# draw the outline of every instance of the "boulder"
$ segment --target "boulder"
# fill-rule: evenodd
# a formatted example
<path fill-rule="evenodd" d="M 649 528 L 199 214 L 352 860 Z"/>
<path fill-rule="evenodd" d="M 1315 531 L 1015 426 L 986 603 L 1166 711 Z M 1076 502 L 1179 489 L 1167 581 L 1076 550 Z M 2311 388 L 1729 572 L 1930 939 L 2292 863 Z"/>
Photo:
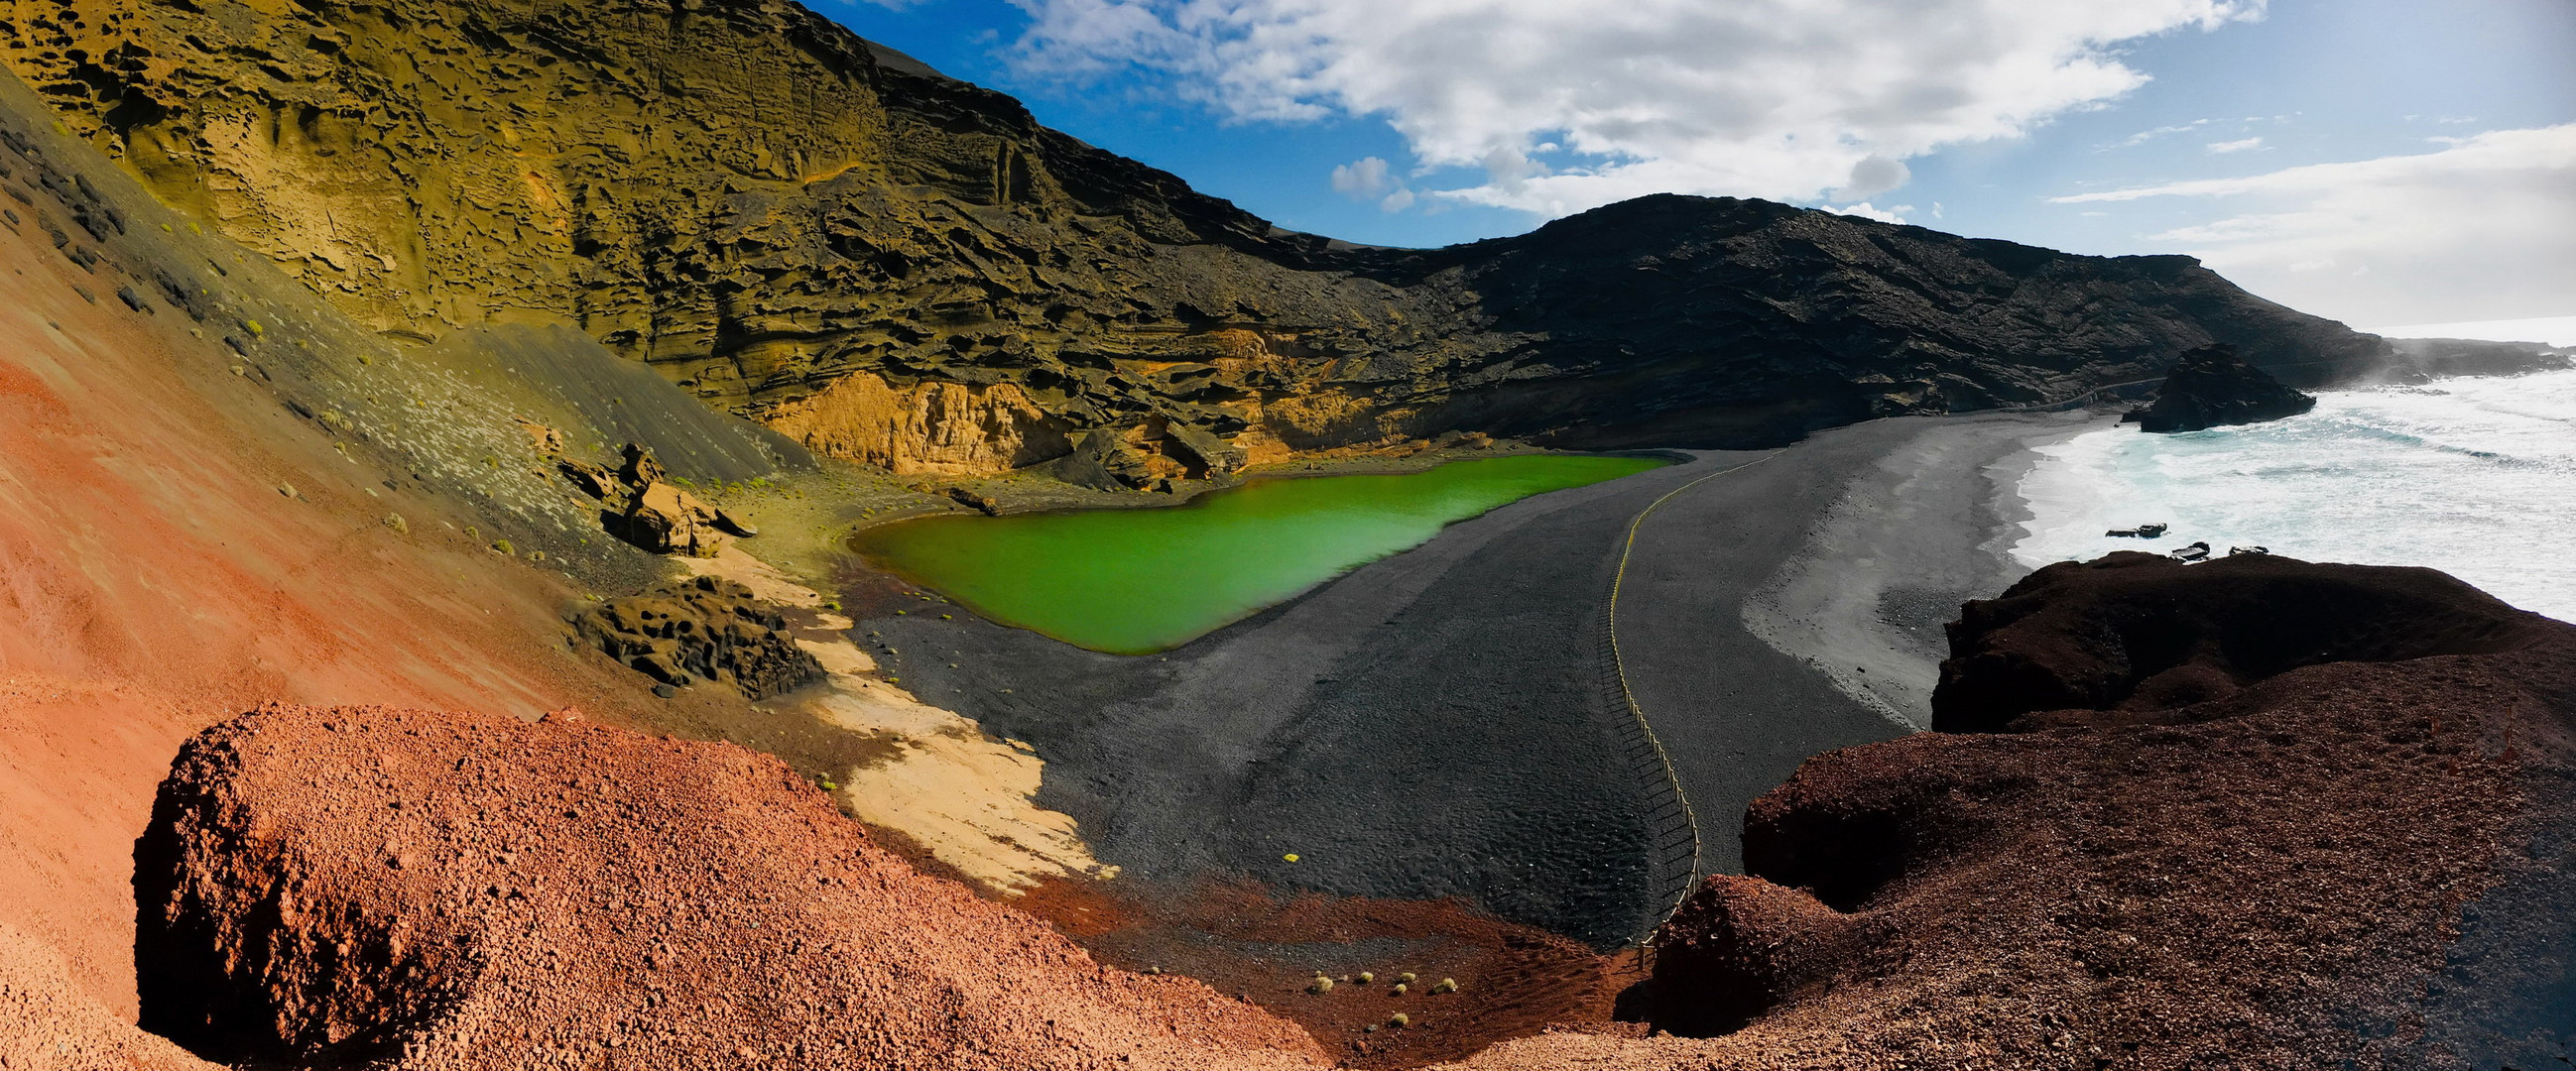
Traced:
<path fill-rule="evenodd" d="M 572 458 L 559 458 L 557 462 L 558 469 L 578 489 L 592 498 L 605 499 L 626 494 L 623 482 L 614 472 L 602 466 Z"/>
<path fill-rule="evenodd" d="M 628 443 L 622 449 L 622 464 L 618 475 L 622 481 L 632 487 L 644 487 L 667 480 L 667 474 L 650 449 L 634 443 Z"/>
<path fill-rule="evenodd" d="M 574 629 L 588 643 L 626 665 L 674 687 L 687 687 L 702 679 L 723 682 L 755 700 L 789 691 L 821 677 L 824 670 L 812 655 L 795 644 L 782 616 L 758 601 L 746 586 L 712 577 L 699 577 L 673 587 L 601 603 L 575 616 Z"/>
<path fill-rule="evenodd" d="M 2180 433 L 2220 426 L 2258 423 L 2306 413 L 2315 407 L 2316 398 L 2289 387 L 2242 359 L 2233 345 L 2216 344 L 2189 351 L 2173 367 L 2153 404 L 2128 413 L 2123 421 L 2137 423 L 2149 433 Z"/>
<path fill-rule="evenodd" d="M 1053 463 L 1054 475 L 1066 482 L 1102 490 L 1120 491 L 1146 488 L 1158 477 L 1149 458 L 1128 443 L 1118 431 L 1104 428 L 1088 431 L 1079 441 L 1071 454 Z"/>
<path fill-rule="evenodd" d="M 998 516 L 1001 510 L 999 501 L 989 496 L 964 488 L 948 488 L 945 493 L 947 497 L 961 505 L 977 510 L 989 516 Z"/>
<path fill-rule="evenodd" d="M 719 511 L 671 484 L 655 482 L 633 493 L 621 517 L 618 536 L 653 553 L 685 554 L 696 557 L 714 557 L 728 538 L 719 528 Z"/>
<path fill-rule="evenodd" d="M 1176 454 L 1193 476 L 1200 478 L 1218 478 L 1242 469 L 1246 459 L 1244 451 L 1206 431 L 1175 424 L 1167 430 L 1167 453 Z"/>

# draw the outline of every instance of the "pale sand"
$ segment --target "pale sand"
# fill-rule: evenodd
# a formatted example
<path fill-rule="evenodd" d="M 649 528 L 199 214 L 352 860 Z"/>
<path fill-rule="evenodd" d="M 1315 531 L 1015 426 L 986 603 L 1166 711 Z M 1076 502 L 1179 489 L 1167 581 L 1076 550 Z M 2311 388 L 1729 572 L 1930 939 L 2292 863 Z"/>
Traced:
<path fill-rule="evenodd" d="M 903 688 L 866 676 L 878 670 L 875 660 L 840 632 L 852 624 L 846 617 L 820 611 L 825 597 L 767 563 L 730 544 L 713 559 L 680 558 L 692 575 L 713 575 L 747 585 L 761 600 L 819 611 L 822 629 L 797 641 L 828 672 L 825 681 L 763 705 L 801 711 L 835 727 L 885 745 L 880 756 L 839 776 L 837 799 L 862 822 L 902 834 L 938 860 L 992 891 L 1016 893 L 1054 876 L 1114 877 L 1118 871 L 1095 860 L 1071 816 L 1032 803 L 1042 783 L 1044 764 L 1024 743 L 994 738 L 958 713 L 925 704 Z"/>

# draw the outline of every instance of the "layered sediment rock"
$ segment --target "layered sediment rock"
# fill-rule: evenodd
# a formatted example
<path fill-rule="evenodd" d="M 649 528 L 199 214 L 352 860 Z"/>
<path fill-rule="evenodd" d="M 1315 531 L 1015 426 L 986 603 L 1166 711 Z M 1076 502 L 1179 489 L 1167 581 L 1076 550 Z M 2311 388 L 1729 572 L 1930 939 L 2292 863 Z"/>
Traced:
<path fill-rule="evenodd" d="M 2520 612 L 2439 573 L 2241 557 L 2199 566 L 2128 553 L 2045 568 L 1996 601 L 1969 605 L 1936 704 L 1951 729 L 1820 756 L 1749 810 L 1744 841 L 1748 878 L 1712 877 L 1658 935 L 1655 1020 L 1683 1033 L 1727 1034 L 1710 1053 L 1769 1054 L 1764 1066 L 2538 1066 L 2566 1056 L 2576 1037 L 2562 951 L 2576 935 L 2576 868 L 2564 835 L 2576 816 L 2576 627 Z"/>
<path fill-rule="evenodd" d="M 2148 433 L 2175 433 L 2205 430 L 2212 427 L 2258 423 L 2306 413 L 2315 407 L 2315 398 L 2282 384 L 2279 380 L 2242 360 L 2233 346 L 2221 344 L 2203 347 L 2184 354 L 2168 374 L 2154 403 L 2126 414 L 2125 421 L 2136 422 Z"/>
<path fill-rule="evenodd" d="M 1304 1032 L 1189 980 L 1108 970 L 1037 921 L 920 874 L 884 852 L 778 761 L 728 745 L 660 741 L 559 717 L 542 724 L 413 711 L 271 707 L 206 731 L 180 754 L 136 852 L 143 1025 L 215 1060 L 298 1065 L 451 1068 L 567 1063 L 642 1068 L 737 1066 L 947 1067 L 1001 1071 L 1059 1068 L 1285 1068 L 1323 1063 Z"/>
<path fill-rule="evenodd" d="M 1137 487 L 1227 455 L 1258 463 L 1308 451 L 1472 432 L 1580 446 L 1752 445 L 1869 417 L 2052 403 L 2160 373 L 2178 354 L 2218 340 L 2294 383 L 2323 382 L 2393 360 L 2386 342 L 2253 298 L 2185 257 L 2087 258 L 1756 201 L 1656 196 L 1561 220 L 1529 235 L 1437 250 L 1373 249 L 1285 231 L 1159 172 L 1043 128 L 1013 99 L 939 76 L 791 3 L 472 0 L 197 5 L 120 0 L 0 0 L 0 56 L 57 104 L 71 127 L 136 173 L 166 202 L 273 256 L 353 315 L 396 337 L 434 337 L 478 324 L 563 321 L 719 406 L 767 420 L 817 450 L 910 472 L 969 475 L 1061 459 L 1096 441 L 1104 454 L 1076 462 L 1084 477 Z"/>

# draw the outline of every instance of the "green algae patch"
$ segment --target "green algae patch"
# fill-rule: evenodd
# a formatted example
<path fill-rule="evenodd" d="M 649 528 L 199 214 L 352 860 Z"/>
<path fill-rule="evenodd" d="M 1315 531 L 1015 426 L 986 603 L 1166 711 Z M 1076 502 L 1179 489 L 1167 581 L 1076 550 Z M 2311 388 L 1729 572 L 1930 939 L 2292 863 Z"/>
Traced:
<path fill-rule="evenodd" d="M 1095 510 L 996 517 L 949 515 L 910 520 L 863 530 L 852 547 L 881 567 L 960 602 L 991 620 L 1031 630 L 1089 649 L 1139 655 L 1175 647 L 1290 598 L 1369 562 L 1418 546 L 1444 527 L 1528 496 L 1627 476 L 1667 464 L 1652 458 L 1558 455 L 1521 455 L 1454 462 L 1421 473 L 1260 479 L 1170 508 Z"/>

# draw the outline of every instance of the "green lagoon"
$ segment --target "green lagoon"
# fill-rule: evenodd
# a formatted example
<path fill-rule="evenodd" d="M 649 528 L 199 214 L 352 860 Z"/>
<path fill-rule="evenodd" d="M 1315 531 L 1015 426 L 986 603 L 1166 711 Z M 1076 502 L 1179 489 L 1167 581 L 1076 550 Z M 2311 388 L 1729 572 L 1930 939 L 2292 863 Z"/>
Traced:
<path fill-rule="evenodd" d="M 997 517 L 948 515 L 899 522 L 859 532 L 852 546 L 875 563 L 995 620 L 1103 652 L 1138 655 L 1171 648 L 1284 601 L 1366 563 L 1418 546 L 1452 523 L 1534 494 L 1595 483 L 1660 467 L 1668 462 L 1647 458 L 1556 455 L 1518 455 L 1454 462 L 1417 474 L 1262 478 L 1169 508 L 1107 509 Z"/>

